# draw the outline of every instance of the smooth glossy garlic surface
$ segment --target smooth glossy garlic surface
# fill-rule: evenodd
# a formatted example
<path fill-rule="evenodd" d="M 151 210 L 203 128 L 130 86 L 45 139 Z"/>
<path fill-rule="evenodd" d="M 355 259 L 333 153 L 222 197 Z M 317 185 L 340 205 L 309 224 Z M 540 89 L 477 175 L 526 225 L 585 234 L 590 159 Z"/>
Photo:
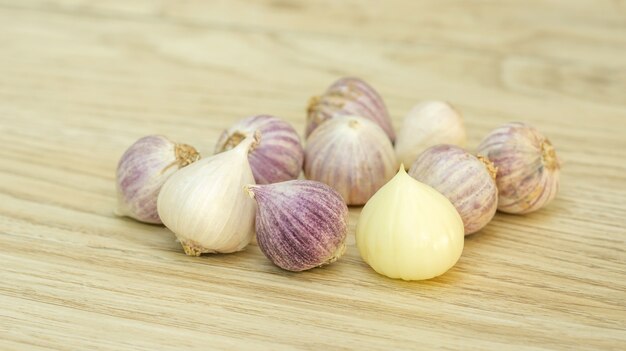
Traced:
<path fill-rule="evenodd" d="M 377 272 L 388 277 L 406 280 L 423 280 L 439 276 L 454 266 L 460 257 L 464 246 L 464 229 L 462 220 L 451 202 L 433 188 L 418 181 L 408 175 L 402 166 L 397 175 L 377 192 L 368 202 L 363 209 L 358 222 L 356 232 L 357 245 L 362 258 Z"/>
<path fill-rule="evenodd" d="M 257 115 L 243 119 L 222 133 L 215 148 L 215 153 L 219 153 L 233 148 L 246 138 L 256 134 L 258 142 L 251 147 L 248 156 L 251 168 L 257 184 L 266 184 L 297 179 L 301 172 L 304 156 L 304 151 L 298 134 L 290 124 L 279 118 L 268 115 Z"/>
<path fill-rule="evenodd" d="M 254 184 L 254 178 L 249 165 L 247 154 L 255 141 L 254 137 L 248 137 L 231 150 L 200 160 L 176 173 L 164 184 L 158 198 L 158 212 L 163 222 L 178 238 L 186 254 L 196 256 L 205 253 L 228 253 L 242 250 L 251 240 L 254 233 L 255 203 L 249 199 L 242 190 L 245 185 Z"/>
<path fill-rule="evenodd" d="M 392 144 L 382 129 L 369 120 L 356 116 L 343 116 L 334 118 L 319 126 L 310 136 L 305 147 L 305 154 L 304 173 L 307 179 L 319 181 L 329 185 L 338 191 L 348 205 L 362 205 L 395 174 L 397 164 Z"/>
<path fill-rule="evenodd" d="M 257 242 L 264 255 L 278 266 L 286 270 L 295 271 L 301 271 L 331 263 L 343 255 L 346 247 L 345 242 L 348 230 L 348 209 L 340 195 L 328 185 L 318 182 L 306 180 L 294 180 L 285 182 L 266 185 L 251 185 L 246 187 L 249 195 L 257 201 L 256 230 Z"/>
<path fill-rule="evenodd" d="M 496 181 L 499 193 L 498 210 L 514 214 L 526 214 L 537 210 L 546 205 L 556 197 L 559 187 L 560 164 L 552 143 L 536 129 L 529 125 L 513 121 L 494 130 L 484 138 L 478 148 L 478 153 L 487 157 L 498 169 Z"/>
<path fill-rule="evenodd" d="M 312 97 L 309 102 L 307 110 L 307 117 L 306 138 L 321 124 L 337 116 L 356 115 L 372 121 L 382 128 L 392 142 L 396 140 L 396 135 L 385 105 L 382 98 L 371 86 L 361 79 L 353 77 L 344 77 L 332 84 L 323 95 Z"/>
<path fill-rule="evenodd" d="M 464 147 L 466 142 L 466 133 L 462 117 L 460 113 L 448 103 L 441 101 L 426 101 L 414 106 L 404 119 L 396 141 L 395 149 L 397 154 L 398 161 L 403 163 L 408 167 L 413 164 L 418 155 L 429 147 L 440 144 L 449 144 Z"/>
<path fill-rule="evenodd" d="M 444 144 L 431 147 L 419 155 L 409 171 L 409 175 L 421 182 L 434 188 L 451 201 L 460 214 L 463 221 L 466 235 L 474 233 L 486 226 L 494 216 L 497 208 L 498 193 L 495 180 L 496 174 L 496 169 L 491 162 L 482 156 L 476 157 L 460 147 Z"/>
<path fill-rule="evenodd" d="M 152 135 L 141 138 L 126 150 L 119 161 L 116 174 L 116 181 L 118 205 L 115 211 L 117 215 L 130 217 L 143 222 L 157 224 L 161 223 L 157 210 L 157 198 L 162 186 L 169 177 L 180 169 L 198 160 L 201 155 L 190 145 L 176 143 L 161 135 Z"/>

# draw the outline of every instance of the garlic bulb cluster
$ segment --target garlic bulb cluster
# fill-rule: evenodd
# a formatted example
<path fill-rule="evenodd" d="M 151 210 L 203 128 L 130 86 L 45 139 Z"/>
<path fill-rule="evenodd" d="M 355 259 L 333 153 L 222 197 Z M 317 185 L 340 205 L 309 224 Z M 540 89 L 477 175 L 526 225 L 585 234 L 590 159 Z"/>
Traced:
<path fill-rule="evenodd" d="M 254 183 L 254 178 L 248 160 L 247 154 L 256 141 L 254 137 L 248 137 L 231 150 L 203 159 L 177 172 L 163 185 L 158 198 L 158 212 L 162 221 L 178 238 L 186 254 L 196 256 L 205 253 L 228 253 L 242 250 L 250 241 L 254 234 L 255 205 L 242 190 L 245 185 Z"/>
<path fill-rule="evenodd" d="M 310 136 L 305 147 L 305 154 L 304 173 L 306 178 L 326 183 L 338 191 L 348 205 L 362 205 L 395 174 L 397 164 L 392 144 L 382 129 L 369 120 L 355 116 L 341 116 L 332 119 L 319 126 Z"/>
<path fill-rule="evenodd" d="M 157 210 L 157 198 L 161 188 L 167 179 L 178 170 L 198 160 L 201 155 L 190 145 L 174 143 L 164 136 L 152 135 L 141 138 L 128 148 L 122 156 L 117 166 L 116 179 L 118 206 L 115 212 L 117 215 L 130 217 L 143 222 L 157 224 L 161 223 Z"/>
<path fill-rule="evenodd" d="M 466 235 L 477 232 L 489 223 L 494 216 L 497 208 L 498 193 L 495 180 L 496 174 L 496 169 L 490 161 L 481 156 L 476 157 L 459 147 L 451 145 L 442 144 L 429 148 L 419 155 L 409 171 L 409 175 L 421 182 L 434 188 L 447 198 L 453 204 L 463 220 Z"/>
<path fill-rule="evenodd" d="M 363 209 L 357 225 L 356 234 L 357 245 L 362 258 L 377 272 L 388 277 L 406 280 L 420 280 L 429 279 L 443 274 L 456 264 L 461 255 L 464 244 L 464 229 L 462 220 L 451 202 L 434 189 L 410 177 L 402 166 L 396 176 L 376 193 L 367 203 Z"/>
<path fill-rule="evenodd" d="M 269 184 L 288 180 L 297 179 L 301 171 L 304 157 L 304 151 L 297 133 L 290 124 L 276 117 L 268 115 L 256 115 L 244 119 L 238 122 L 230 128 L 224 131 L 219 139 L 215 148 L 215 153 L 219 153 L 233 148 L 246 138 L 257 133 L 258 142 L 249 152 L 248 156 L 254 177 L 257 184 Z"/>
<path fill-rule="evenodd" d="M 404 119 L 398 135 L 395 147 L 398 160 L 408 166 L 412 165 L 419 154 L 429 147 L 439 144 L 449 144 L 464 147 L 466 142 L 466 133 L 462 117 L 458 111 L 453 108 L 450 104 L 440 101 L 426 101 L 415 106 Z"/>
<path fill-rule="evenodd" d="M 307 111 L 307 117 L 306 138 L 320 125 L 324 122 L 330 119 L 338 116 L 353 115 L 359 116 L 372 121 L 382 128 L 393 144 L 396 137 L 391 121 L 384 103 L 380 95 L 369 85 L 361 79 L 352 77 L 344 77 L 332 84 L 323 95 L 311 98 Z"/>
<path fill-rule="evenodd" d="M 331 263 L 338 259 L 345 252 L 345 242 L 348 230 L 348 209 L 341 197 L 336 191 L 323 183 L 305 180 L 295 180 L 267 185 L 250 185 L 246 187 L 249 195 L 257 201 L 256 231 L 257 242 L 264 255 L 278 266 L 288 271 L 301 271 Z"/>
<path fill-rule="evenodd" d="M 498 169 L 496 181 L 499 193 L 498 210 L 514 214 L 525 214 L 538 210 L 554 199 L 558 191 L 559 183 L 560 164 L 554 148 L 549 140 L 533 127 L 523 123 L 514 122 L 502 126 L 494 130 L 484 138 L 478 148 L 478 153 L 486 156 Z"/>

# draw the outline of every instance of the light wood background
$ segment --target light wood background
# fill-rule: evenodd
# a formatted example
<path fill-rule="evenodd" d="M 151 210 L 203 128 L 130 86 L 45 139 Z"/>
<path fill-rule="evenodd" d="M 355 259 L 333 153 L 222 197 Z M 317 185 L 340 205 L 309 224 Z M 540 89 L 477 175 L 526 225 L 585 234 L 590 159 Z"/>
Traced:
<path fill-rule="evenodd" d="M 605 0 L 443 1 L 224 0 L 220 1 L 180 0 L 0 0 L 0 350 L 30 350 L 335 349 L 550 349 L 625 350 L 626 343 L 626 2 Z M 136 138 L 157 132 L 196 146 L 204 155 L 210 155 L 220 131 L 244 116 L 263 112 L 282 116 L 303 132 L 306 100 L 343 75 L 357 75 L 369 81 L 384 97 L 396 126 L 412 105 L 428 97 L 448 100 L 464 111 L 471 149 L 491 129 L 510 120 L 528 121 L 550 137 L 564 163 L 560 195 L 547 209 L 525 217 L 500 214 L 480 233 L 468 238 L 460 263 L 444 276 L 425 282 L 401 282 L 379 276 L 360 260 L 352 235 L 346 256 L 333 265 L 296 275 L 272 266 L 254 245 L 239 254 L 186 257 L 168 229 L 114 217 L 114 172 L 119 156 Z M 351 209 L 351 230 L 356 225 L 359 209 Z"/>

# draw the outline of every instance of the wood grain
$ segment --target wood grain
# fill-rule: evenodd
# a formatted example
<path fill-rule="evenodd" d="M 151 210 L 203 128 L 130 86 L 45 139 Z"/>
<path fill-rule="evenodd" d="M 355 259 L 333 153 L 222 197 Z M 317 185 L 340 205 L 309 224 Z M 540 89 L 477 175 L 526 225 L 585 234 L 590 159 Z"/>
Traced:
<path fill-rule="evenodd" d="M 0 350 L 330 349 L 514 349 L 519 350 L 626 349 L 626 2 L 605 0 L 457 1 L 288 1 L 284 0 L 174 1 L 0 0 Z M 138 137 L 158 132 L 196 146 L 205 156 L 210 154 L 221 130 L 243 116 L 265 112 L 281 116 L 303 132 L 305 102 L 339 76 L 357 75 L 372 83 L 384 97 L 397 127 L 410 106 L 425 98 L 450 100 L 464 112 L 472 149 L 490 129 L 514 119 L 530 122 L 550 137 L 564 163 L 560 196 L 546 209 L 524 217 L 501 214 L 483 231 L 468 238 L 460 263 L 444 276 L 429 281 L 408 283 L 379 276 L 360 260 L 352 234 L 346 256 L 335 264 L 296 275 L 273 267 L 254 245 L 239 254 L 186 257 L 168 229 L 114 217 L 114 172 L 119 155 Z M 351 208 L 352 233 L 361 209 Z"/>

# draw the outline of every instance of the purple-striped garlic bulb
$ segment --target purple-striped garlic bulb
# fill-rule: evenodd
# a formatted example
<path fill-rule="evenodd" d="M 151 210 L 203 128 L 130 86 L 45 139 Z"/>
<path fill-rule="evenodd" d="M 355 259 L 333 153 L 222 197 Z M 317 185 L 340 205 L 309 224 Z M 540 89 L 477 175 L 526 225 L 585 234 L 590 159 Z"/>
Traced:
<path fill-rule="evenodd" d="M 474 156 L 463 149 L 454 145 L 441 144 L 427 149 L 419 155 L 409 171 L 409 175 L 421 182 L 434 188 L 447 198 L 454 206 L 461 216 L 464 226 L 465 236 L 478 231 L 488 224 L 494 216 L 497 208 L 498 193 L 495 180 L 496 174 L 496 169 L 490 161 L 482 156 Z"/>
<path fill-rule="evenodd" d="M 487 157 L 497 168 L 497 175 L 496 182 L 499 194 L 498 207 L 499 211 L 515 214 L 525 214 L 538 210 L 554 199 L 558 191 L 559 185 L 560 164 L 554 148 L 550 141 L 536 129 L 526 124 L 518 122 L 513 122 L 504 125 L 494 130 L 484 138 L 478 148 L 478 153 Z"/>
<path fill-rule="evenodd" d="M 322 183 L 308 180 L 293 180 L 284 182 L 266 185 L 249 185 L 245 188 L 250 196 L 257 201 L 256 226 L 256 236 L 259 247 L 266 257 L 279 267 L 291 271 L 302 271 L 334 262 L 345 252 L 346 247 L 345 243 L 348 231 L 349 212 L 340 195 L 332 188 Z"/>
<path fill-rule="evenodd" d="M 466 132 L 461 114 L 453 107 L 448 103 L 441 101 L 425 101 L 413 107 L 404 119 L 396 141 L 395 148 L 398 161 L 409 167 L 413 164 L 418 155 L 429 147 L 440 144 L 448 144 L 464 147 L 466 140 Z"/>
<path fill-rule="evenodd" d="M 348 205 L 361 205 L 366 203 L 373 194 L 395 175 L 397 168 L 397 164 L 393 146 L 382 129 L 377 125 L 369 120 L 356 116 L 340 116 L 322 124 L 313 132 L 307 141 L 305 152 L 304 174 L 307 179 L 319 181 L 329 185 L 338 191 Z"/>
<path fill-rule="evenodd" d="M 163 136 L 157 135 L 152 135 L 141 138 L 128 148 L 122 156 L 118 164 L 116 178 L 118 205 L 115 213 L 120 216 L 127 216 L 142 222 L 157 224 L 162 223 L 157 212 L 157 199 L 161 188 L 167 179 L 178 170 L 198 160 L 201 156 L 192 146 L 176 143 Z"/>
<path fill-rule="evenodd" d="M 258 141 L 249 151 L 248 158 L 255 180 L 257 184 L 266 184 L 295 179 L 299 176 L 303 165 L 304 153 L 299 136 L 293 127 L 288 123 L 276 117 L 268 115 L 256 115 L 241 120 L 222 133 L 215 148 L 215 153 L 219 153 L 233 148 L 248 136 L 256 134 Z"/>
<path fill-rule="evenodd" d="M 338 80 L 328 88 L 326 92 L 320 96 L 315 96 L 310 99 L 307 111 L 306 138 L 321 124 L 326 121 L 337 116 L 354 115 L 361 116 L 374 122 L 380 126 L 388 136 L 392 143 L 395 142 L 396 136 L 393 128 L 392 123 L 382 98 L 371 86 L 359 78 L 349 77 L 345 77 Z"/>

